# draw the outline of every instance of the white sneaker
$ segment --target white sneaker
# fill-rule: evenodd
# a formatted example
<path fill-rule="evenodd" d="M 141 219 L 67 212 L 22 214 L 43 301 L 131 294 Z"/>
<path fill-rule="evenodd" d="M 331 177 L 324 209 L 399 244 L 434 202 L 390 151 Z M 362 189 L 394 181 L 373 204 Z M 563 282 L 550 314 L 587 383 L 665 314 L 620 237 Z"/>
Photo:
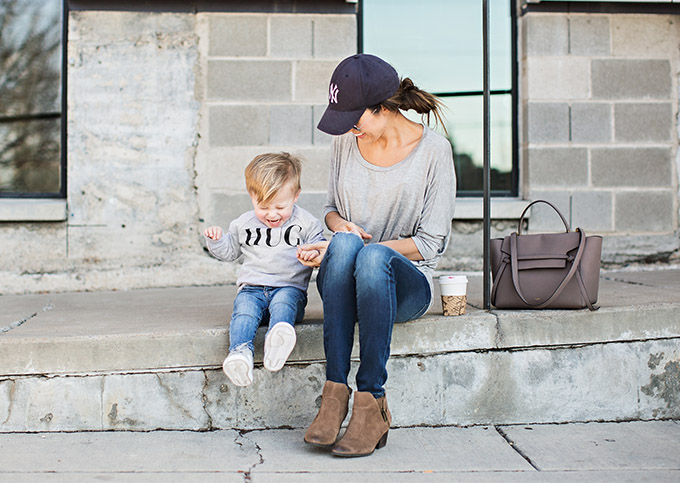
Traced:
<path fill-rule="evenodd" d="M 242 349 L 238 349 L 230 352 L 224 361 L 223 366 L 223 371 L 231 381 L 234 384 L 241 387 L 248 386 L 253 383 L 253 353 L 247 348 Z"/>
<path fill-rule="evenodd" d="M 264 347 L 264 360 L 263 362 L 265 369 L 275 372 L 281 369 L 295 346 L 296 342 L 296 335 L 294 327 L 290 324 L 285 322 L 279 322 L 273 326 L 271 330 L 266 335 Z"/>

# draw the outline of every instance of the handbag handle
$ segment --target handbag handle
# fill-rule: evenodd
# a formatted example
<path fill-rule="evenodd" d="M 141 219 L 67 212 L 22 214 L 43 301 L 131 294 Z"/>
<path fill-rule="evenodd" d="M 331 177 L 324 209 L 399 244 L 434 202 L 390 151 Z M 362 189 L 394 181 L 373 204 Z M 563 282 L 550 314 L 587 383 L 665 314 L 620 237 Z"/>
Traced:
<path fill-rule="evenodd" d="M 585 245 L 585 234 L 582 230 L 577 228 L 579 235 L 579 243 L 576 255 L 569 271 L 550 297 L 546 300 L 538 304 L 533 304 L 527 301 L 522 292 L 519 282 L 517 244 L 517 233 L 512 233 L 510 241 L 511 255 L 511 268 L 513 284 L 517 293 L 525 304 L 538 309 L 544 308 L 551 304 L 562 292 L 571 279 L 577 272 L 583 253 Z"/>
<path fill-rule="evenodd" d="M 522 213 L 519 221 L 517 233 L 519 235 L 523 234 L 521 232 L 524 219 L 526 213 L 533 204 L 540 203 L 544 203 L 548 205 L 554 209 L 560 217 L 565 227 L 566 231 L 567 232 L 571 231 L 569 225 L 565 218 L 559 210 L 551 203 L 545 200 L 539 200 L 534 201 L 527 205 Z"/>

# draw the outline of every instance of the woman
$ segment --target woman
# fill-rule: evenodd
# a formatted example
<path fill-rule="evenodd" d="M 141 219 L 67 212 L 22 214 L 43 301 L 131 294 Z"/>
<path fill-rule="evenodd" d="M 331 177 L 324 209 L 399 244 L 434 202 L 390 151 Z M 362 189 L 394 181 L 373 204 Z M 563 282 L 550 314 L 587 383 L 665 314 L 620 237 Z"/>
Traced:
<path fill-rule="evenodd" d="M 320 130 L 334 136 L 325 219 L 328 228 L 335 233 L 331 241 L 305 246 L 320 251 L 319 257 L 305 264 L 320 267 L 317 283 L 324 307 L 324 346 L 327 363 L 321 406 L 304 439 L 309 444 L 332 448 L 332 454 L 339 456 L 364 456 L 385 445 L 391 420 L 384 392 L 393 324 L 421 317 L 431 305 L 433 292 L 432 273 L 447 244 L 455 202 L 455 176 L 450 144 L 446 139 L 425 126 L 407 119 L 401 111 L 412 109 L 421 114 L 433 115 L 441 123 L 440 103 L 436 97 L 415 87 L 409 78 L 401 80 L 391 66 L 376 56 L 361 54 L 344 59 L 336 68 L 330 82 L 328 106 L 318 126 Z M 336 442 L 341 425 L 347 414 L 349 397 L 348 377 L 355 322 L 359 322 L 360 364 L 356 377 L 357 390 L 354 395 L 353 414 L 343 438 Z"/>

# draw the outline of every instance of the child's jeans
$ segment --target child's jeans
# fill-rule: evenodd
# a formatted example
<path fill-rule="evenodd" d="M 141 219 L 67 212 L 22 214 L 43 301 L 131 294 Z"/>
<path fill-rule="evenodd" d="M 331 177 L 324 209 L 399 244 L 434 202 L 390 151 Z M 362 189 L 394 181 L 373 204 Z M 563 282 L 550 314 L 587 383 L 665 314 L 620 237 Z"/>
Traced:
<path fill-rule="evenodd" d="M 255 337 L 257 329 L 262 322 L 268 323 L 270 329 L 275 324 L 279 322 L 286 322 L 292 325 L 302 320 L 307 302 L 307 296 L 305 292 L 295 287 L 274 287 L 245 285 L 239 291 L 234 301 L 232 316 L 229 329 L 230 341 L 229 351 L 231 351 L 245 344 L 250 350 L 254 351 L 253 341 Z"/>

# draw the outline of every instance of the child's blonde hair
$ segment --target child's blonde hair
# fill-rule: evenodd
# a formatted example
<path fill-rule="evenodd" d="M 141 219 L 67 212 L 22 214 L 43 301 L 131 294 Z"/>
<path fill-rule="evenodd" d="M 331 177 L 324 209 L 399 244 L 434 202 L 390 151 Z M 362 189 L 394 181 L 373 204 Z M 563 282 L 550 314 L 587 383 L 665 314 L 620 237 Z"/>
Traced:
<path fill-rule="evenodd" d="M 294 193 L 298 193 L 301 189 L 300 181 L 301 175 L 301 161 L 297 157 L 285 152 L 279 153 L 267 153 L 256 156 L 248 165 L 245 170 L 246 186 L 249 193 L 255 198 L 258 203 L 266 203 L 272 200 L 276 195 L 280 189 L 287 185 L 293 189 Z"/>

